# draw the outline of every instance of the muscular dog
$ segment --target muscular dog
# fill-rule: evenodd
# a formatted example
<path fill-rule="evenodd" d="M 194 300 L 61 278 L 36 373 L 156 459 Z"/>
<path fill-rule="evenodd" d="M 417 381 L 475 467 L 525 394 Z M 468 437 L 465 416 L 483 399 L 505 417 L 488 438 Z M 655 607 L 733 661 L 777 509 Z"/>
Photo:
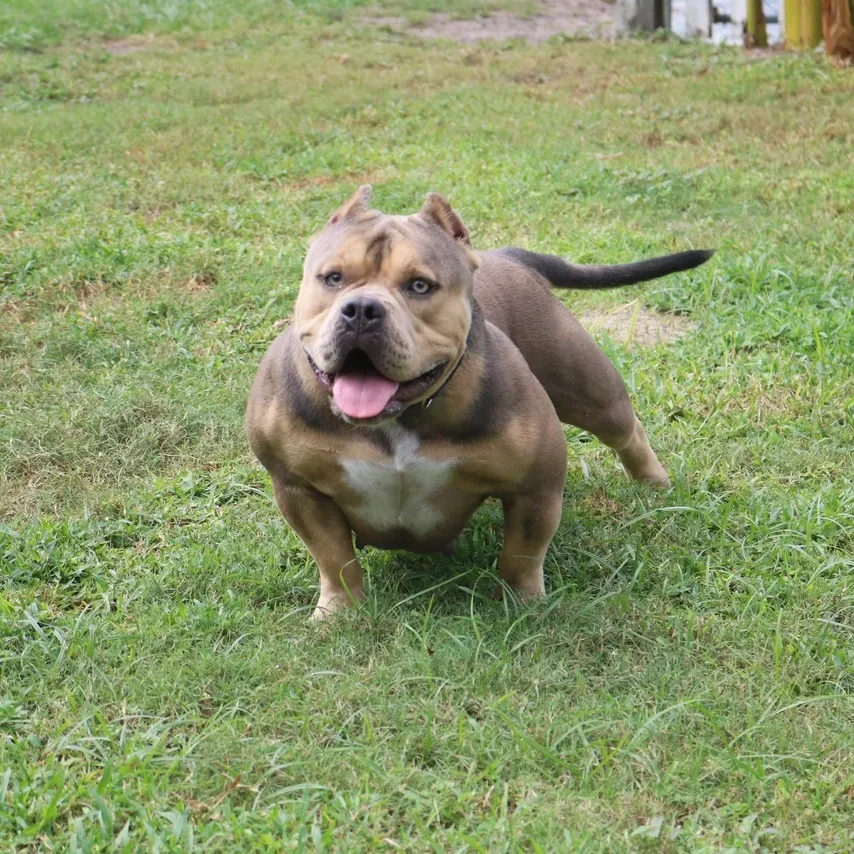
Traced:
<path fill-rule="evenodd" d="M 653 451 L 615 368 L 549 287 L 590 289 L 628 285 L 699 266 L 713 254 L 707 251 L 690 251 L 620 266 L 576 266 L 556 257 L 511 248 L 481 253 L 472 250 L 467 229 L 441 196 L 429 194 L 421 211 L 413 216 L 388 216 L 369 208 L 370 187 L 364 186 L 336 212 L 310 244 L 292 324 L 272 343 L 258 370 L 248 407 L 247 427 L 252 450 L 271 475 L 278 508 L 314 557 L 320 572 L 320 595 L 313 617 L 322 618 L 363 598 L 363 575 L 353 549 L 361 546 L 447 553 L 474 511 L 490 496 L 501 500 L 504 512 L 504 542 L 499 561 L 500 578 L 524 601 L 544 595 L 543 561 L 560 519 L 568 454 L 561 421 L 587 430 L 616 451 L 630 477 L 662 487 L 668 484 L 666 472 Z"/>

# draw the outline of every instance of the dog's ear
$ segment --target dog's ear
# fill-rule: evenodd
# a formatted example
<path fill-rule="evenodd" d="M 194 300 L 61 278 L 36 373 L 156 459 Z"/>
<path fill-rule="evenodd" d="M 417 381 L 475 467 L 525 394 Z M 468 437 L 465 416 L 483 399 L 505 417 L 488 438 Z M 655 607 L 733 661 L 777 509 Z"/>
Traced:
<path fill-rule="evenodd" d="M 433 192 L 427 194 L 425 202 L 419 214 L 422 218 L 427 219 L 439 225 L 452 239 L 465 245 L 470 246 L 469 232 L 459 217 L 453 210 L 444 198 Z"/>
<path fill-rule="evenodd" d="M 359 187 L 352 197 L 331 216 L 326 225 L 332 225 L 342 221 L 355 218 L 369 210 L 369 203 L 372 189 L 371 185 L 366 184 Z"/>

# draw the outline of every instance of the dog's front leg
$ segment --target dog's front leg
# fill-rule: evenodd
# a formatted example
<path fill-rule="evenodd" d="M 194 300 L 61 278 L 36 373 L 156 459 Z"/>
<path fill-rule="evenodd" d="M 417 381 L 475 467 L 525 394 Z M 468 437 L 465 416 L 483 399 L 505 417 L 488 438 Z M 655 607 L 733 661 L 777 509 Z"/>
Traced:
<path fill-rule="evenodd" d="M 513 591 L 520 601 L 528 601 L 545 596 L 543 564 L 548 548 L 560 522 L 562 507 L 562 491 L 545 492 L 515 495 L 503 498 L 504 520 L 504 544 L 499 560 L 499 573 L 502 579 Z"/>
<path fill-rule="evenodd" d="M 350 525 L 343 513 L 329 497 L 309 487 L 296 487 L 273 475 L 273 482 L 275 498 L 284 518 L 305 544 L 318 566 L 320 575 L 320 597 L 311 619 L 321 620 L 341 609 L 364 599 L 362 569 L 355 556 Z"/>

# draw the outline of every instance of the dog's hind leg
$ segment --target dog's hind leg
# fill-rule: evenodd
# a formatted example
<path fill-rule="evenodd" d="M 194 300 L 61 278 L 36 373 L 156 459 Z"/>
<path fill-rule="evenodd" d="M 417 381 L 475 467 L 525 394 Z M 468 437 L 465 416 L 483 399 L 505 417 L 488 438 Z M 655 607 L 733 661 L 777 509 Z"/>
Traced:
<path fill-rule="evenodd" d="M 633 422 L 631 433 L 625 430 L 620 435 L 593 433 L 604 443 L 615 450 L 626 471 L 633 479 L 648 483 L 659 488 L 667 488 L 670 484 L 667 473 L 651 446 L 641 423 L 632 412 Z"/>
<path fill-rule="evenodd" d="M 532 371 L 546 391 L 561 421 L 578 427 L 593 434 L 616 451 L 631 478 L 661 486 L 668 485 L 667 474 L 650 446 L 643 428 L 636 417 L 624 384 L 617 370 L 593 339 L 549 288 L 546 280 L 528 268 L 496 253 L 486 253 L 475 281 L 475 295 L 487 319 L 507 334 L 522 353 Z"/>
<path fill-rule="evenodd" d="M 631 478 L 662 488 L 670 486 L 667 473 L 650 445 L 647 435 L 633 408 L 622 378 L 605 354 L 569 312 L 562 308 L 557 320 L 562 336 L 554 349 L 555 362 L 563 374 L 561 382 L 551 370 L 543 383 L 561 421 L 588 431 L 616 452 L 625 470 Z"/>
<path fill-rule="evenodd" d="M 567 309 L 549 293 L 550 310 L 542 313 L 538 334 L 517 335 L 514 341 L 522 352 L 535 375 L 545 389 L 561 421 L 590 432 L 616 452 L 630 477 L 660 487 L 669 487 L 668 475 L 651 447 L 643 427 L 635 414 L 624 383 L 618 371 L 593 339 Z"/>

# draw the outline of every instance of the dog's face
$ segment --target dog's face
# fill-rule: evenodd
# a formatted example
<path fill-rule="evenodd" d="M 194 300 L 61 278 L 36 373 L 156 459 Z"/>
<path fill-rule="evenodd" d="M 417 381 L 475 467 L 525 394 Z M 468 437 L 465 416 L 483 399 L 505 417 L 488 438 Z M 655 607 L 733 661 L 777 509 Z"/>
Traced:
<path fill-rule="evenodd" d="M 424 400 L 444 383 L 464 353 L 472 318 L 471 297 L 473 274 L 478 262 L 471 250 L 465 226 L 442 198 L 430 193 L 422 210 L 413 216 L 388 216 L 368 209 L 370 187 L 362 187 L 331 219 L 310 245 L 295 311 L 294 326 L 315 379 L 330 394 L 332 411 L 349 422 L 373 424 L 400 415 L 408 406 Z"/>

